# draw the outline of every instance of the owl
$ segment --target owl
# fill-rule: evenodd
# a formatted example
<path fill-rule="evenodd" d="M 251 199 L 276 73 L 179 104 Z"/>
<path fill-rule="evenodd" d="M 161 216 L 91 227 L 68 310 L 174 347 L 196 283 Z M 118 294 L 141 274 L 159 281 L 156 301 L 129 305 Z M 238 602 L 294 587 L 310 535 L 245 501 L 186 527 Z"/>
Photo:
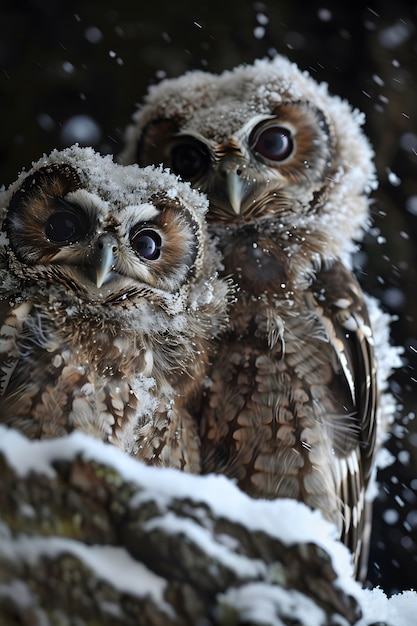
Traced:
<path fill-rule="evenodd" d="M 120 159 L 122 163 L 162 164 L 209 196 L 209 210 L 206 217 L 210 235 L 223 256 L 223 276 L 231 276 L 238 286 L 237 300 L 230 309 L 228 326 L 215 346 L 215 352 L 200 413 L 203 471 L 226 474 L 251 496 L 272 499 L 280 497 L 299 499 L 336 524 L 341 538 L 354 553 L 357 570 L 369 526 L 369 504 L 364 500 L 375 468 L 375 454 L 393 407 L 388 395 L 381 401 L 390 367 L 384 355 L 390 350 L 385 315 L 361 289 L 352 272 L 352 255 L 369 224 L 369 194 L 376 186 L 372 150 L 361 129 L 364 116 L 286 59 L 280 55 L 216 75 L 198 70 L 151 87 L 143 106 L 136 112 Z M 382 327 L 377 338 L 372 326 Z M 381 369 L 377 368 L 378 352 L 381 356 Z"/>
<path fill-rule="evenodd" d="M 217 277 L 218 256 L 206 235 L 204 215 L 208 203 L 203 196 L 171 174 L 155 168 L 123 167 L 87 148 L 72 147 L 41 158 L 28 172 L 24 172 L 2 195 L 2 222 L 0 256 L 0 421 L 23 431 L 30 438 L 59 437 L 76 429 L 113 444 L 146 463 L 200 472 L 199 442 L 192 405 L 199 396 L 211 345 L 226 317 L 228 283 Z"/>

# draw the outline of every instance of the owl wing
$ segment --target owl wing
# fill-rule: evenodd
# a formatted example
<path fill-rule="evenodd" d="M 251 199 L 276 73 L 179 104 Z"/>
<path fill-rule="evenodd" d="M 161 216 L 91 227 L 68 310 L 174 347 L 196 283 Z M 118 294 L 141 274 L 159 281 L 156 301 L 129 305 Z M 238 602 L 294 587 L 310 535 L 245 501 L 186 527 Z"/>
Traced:
<path fill-rule="evenodd" d="M 314 285 L 315 308 L 325 326 L 336 356 L 338 369 L 337 384 L 346 387 L 343 391 L 346 398 L 346 391 L 350 397 L 353 410 L 349 418 L 355 421 L 354 437 L 346 438 L 346 432 L 352 433 L 352 428 L 348 429 L 335 425 L 333 435 L 335 474 L 338 485 L 344 523 L 342 531 L 342 540 L 354 552 L 357 568 L 359 558 L 363 563 L 367 558 L 366 537 L 367 528 L 370 524 L 370 503 L 365 503 L 365 492 L 372 474 L 377 424 L 376 417 L 378 395 L 376 379 L 376 370 L 371 327 L 361 288 L 352 274 L 339 262 L 335 262 L 331 267 L 320 272 Z"/>

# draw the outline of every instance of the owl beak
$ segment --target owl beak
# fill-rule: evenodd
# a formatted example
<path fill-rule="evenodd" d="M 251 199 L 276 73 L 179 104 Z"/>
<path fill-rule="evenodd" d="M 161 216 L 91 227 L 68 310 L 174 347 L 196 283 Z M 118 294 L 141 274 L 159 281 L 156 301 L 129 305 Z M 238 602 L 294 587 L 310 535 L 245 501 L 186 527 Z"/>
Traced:
<path fill-rule="evenodd" d="M 243 179 L 237 174 L 233 171 L 227 173 L 226 178 L 226 184 L 228 197 L 231 205 L 236 215 L 239 215 L 241 211 L 241 204 L 245 194 L 246 187 L 245 183 L 245 179 Z"/>
<path fill-rule="evenodd" d="M 99 289 L 108 279 L 116 262 L 116 256 L 118 249 L 118 243 L 115 237 L 110 234 L 105 234 L 100 237 L 96 243 L 92 258 L 92 264 L 96 272 L 96 284 Z"/>

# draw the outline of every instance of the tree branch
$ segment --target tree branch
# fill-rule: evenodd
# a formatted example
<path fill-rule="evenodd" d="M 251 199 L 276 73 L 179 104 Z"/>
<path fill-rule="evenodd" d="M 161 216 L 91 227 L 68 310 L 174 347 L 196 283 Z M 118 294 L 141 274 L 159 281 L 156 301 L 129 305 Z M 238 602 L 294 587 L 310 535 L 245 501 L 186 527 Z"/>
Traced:
<path fill-rule="evenodd" d="M 115 448 L 77 433 L 63 439 L 44 441 L 29 441 L 15 431 L 0 427 L 0 624 L 10 626 L 40 626 L 72 624 L 79 626 L 122 626 L 216 625 L 223 626 L 261 624 L 301 626 L 359 624 L 363 610 L 361 606 L 364 592 L 351 578 L 351 567 L 348 552 L 334 538 L 334 528 L 299 502 L 281 500 L 275 502 L 250 499 L 225 478 L 218 476 L 192 476 L 172 470 L 148 467 L 128 457 Z"/>

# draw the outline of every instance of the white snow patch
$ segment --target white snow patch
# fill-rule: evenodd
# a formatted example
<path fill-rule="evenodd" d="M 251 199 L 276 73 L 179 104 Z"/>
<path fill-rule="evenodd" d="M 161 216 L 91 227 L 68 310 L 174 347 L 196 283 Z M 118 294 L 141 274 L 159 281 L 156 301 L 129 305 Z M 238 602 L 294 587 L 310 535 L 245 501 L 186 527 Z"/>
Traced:
<path fill-rule="evenodd" d="M 227 606 L 233 606 L 238 610 L 240 621 L 255 623 L 260 625 L 265 624 L 269 626 L 282 626 L 288 622 L 283 622 L 279 616 L 291 619 L 310 626 L 322 626 L 326 621 L 326 616 L 323 610 L 316 605 L 311 599 L 297 591 L 286 590 L 262 583 L 250 583 L 236 589 L 229 590 L 220 597 L 220 603 Z"/>
<path fill-rule="evenodd" d="M 364 616 L 355 626 L 369 626 L 372 624 L 384 622 L 389 626 L 415 626 L 416 622 L 417 608 L 417 594 L 411 590 L 388 598 L 381 589 L 377 588 L 371 591 L 367 590 L 362 590 L 361 597 L 361 605 Z"/>
<path fill-rule="evenodd" d="M 337 540 L 338 533 L 336 527 L 324 519 L 319 511 L 312 511 L 305 505 L 294 500 L 281 499 L 273 501 L 267 500 L 254 500 L 240 490 L 226 477 L 218 475 L 196 476 L 171 469 L 146 466 L 124 454 L 115 447 L 89 437 L 80 431 L 76 431 L 64 438 L 53 440 L 29 441 L 20 433 L 0 425 L 0 451 L 4 453 L 9 463 L 19 475 L 24 476 L 33 471 L 51 476 L 55 473 L 50 464 L 57 459 L 69 461 L 79 455 L 86 460 L 109 465 L 117 471 L 126 482 L 131 482 L 143 490 L 132 498 L 131 506 L 140 508 L 142 503 L 151 499 L 160 507 L 161 513 L 177 498 L 186 498 L 207 505 L 217 517 L 223 517 L 235 523 L 244 524 L 252 532 L 260 531 L 277 538 L 287 544 L 315 542 L 331 554 L 336 571 L 343 576 L 351 576 L 352 568 L 349 551 Z"/>
<path fill-rule="evenodd" d="M 136 561 L 122 548 L 111 546 L 103 546 L 97 545 L 89 546 L 78 541 L 59 537 L 31 537 L 21 536 L 9 544 L 8 553 L 23 560 L 30 560 L 39 559 L 44 556 L 53 558 L 62 554 L 70 554 L 81 561 L 85 566 L 92 570 L 97 578 L 103 580 L 122 593 L 130 594 L 136 597 L 145 597 L 150 596 L 161 609 L 174 618 L 172 607 L 166 603 L 163 596 L 166 586 L 166 581 L 147 569 L 145 565 Z"/>
<path fill-rule="evenodd" d="M 183 534 L 196 545 L 200 547 L 203 552 L 217 560 L 227 567 L 233 570 L 238 577 L 248 577 L 257 575 L 266 576 L 267 571 L 267 567 L 265 563 L 258 559 L 250 559 L 242 555 L 237 554 L 230 550 L 228 544 L 224 545 L 221 541 L 221 536 L 213 537 L 212 533 L 191 519 L 177 516 L 170 512 L 163 514 L 162 517 L 150 520 L 143 528 L 147 531 L 151 531 L 155 529 L 163 530 L 164 534 Z"/>
<path fill-rule="evenodd" d="M 177 196 L 178 195 L 178 191 L 177 188 L 173 187 L 168 189 L 167 189 L 166 193 L 167 197 L 174 200 Z"/>
<path fill-rule="evenodd" d="M 13 580 L 8 584 L 0 584 L 0 598 L 6 597 L 8 598 L 12 598 L 16 604 L 22 608 L 31 608 L 35 603 L 35 599 L 32 593 L 26 585 L 21 581 L 17 580 Z"/>
<path fill-rule="evenodd" d="M 33 472 L 46 475 L 49 478 L 53 478 L 57 475 L 50 463 L 52 459 L 44 457 L 44 442 L 35 440 L 31 442 L 22 435 L 19 431 L 0 425 L 0 431 L 1 435 L 0 448 L 8 463 L 13 469 L 18 476 L 24 477 Z M 66 457 L 68 453 L 68 443 L 65 439 L 56 439 L 56 447 L 54 453 L 54 458 L 59 458 L 61 452 L 65 452 Z"/>
<path fill-rule="evenodd" d="M 324 520 L 318 512 L 312 512 L 303 504 L 289 500 L 268 501 L 251 499 L 223 476 L 194 476 L 171 469 L 148 467 L 127 456 L 114 447 L 91 438 L 80 432 L 55 440 L 29 441 L 22 434 L 0 425 L 0 450 L 17 473 L 22 476 L 35 472 L 53 477 L 55 472 L 51 465 L 55 459 L 70 460 L 81 454 L 84 459 L 107 464 L 118 472 L 126 482 L 130 482 L 145 490 L 132 499 L 132 506 L 140 507 L 144 501 L 151 499 L 159 506 L 163 515 L 167 505 L 177 498 L 187 498 L 196 504 L 205 504 L 217 515 L 241 524 L 253 531 L 262 531 L 288 544 L 312 541 L 324 548 L 331 557 L 338 577 L 338 585 L 345 593 L 353 595 L 362 607 L 363 617 L 356 626 L 367 626 L 382 620 L 390 626 L 414 626 L 417 612 L 417 594 L 411 590 L 388 599 L 382 590 L 364 590 L 353 580 L 350 556 L 345 547 L 335 540 L 337 532 L 334 526 Z M 86 546 L 71 539 L 20 538 L 13 543 L 7 527 L 0 526 L 0 550 L 10 559 L 17 555 L 23 558 L 68 552 L 81 559 L 99 576 L 122 591 L 142 597 L 150 593 L 168 613 L 163 597 L 165 582 L 142 565 L 134 561 L 123 549 L 110 546 Z M 301 594 L 294 592 L 281 599 L 280 590 L 252 582 L 238 590 L 229 590 L 224 596 L 225 603 L 235 605 L 257 623 L 262 624 L 267 617 L 276 620 L 269 623 L 281 626 L 275 606 L 290 610 L 313 626 L 320 623 L 320 610 Z M 216 549 L 216 557 L 234 567 L 249 566 L 239 557 L 230 555 L 234 545 L 218 536 L 220 546 L 215 546 L 205 530 L 191 520 L 180 519 L 173 515 L 167 515 L 149 524 L 148 530 L 156 526 L 172 533 L 183 532 L 207 551 Z M 250 562 L 252 572 L 261 573 L 261 563 L 256 560 Z"/>

